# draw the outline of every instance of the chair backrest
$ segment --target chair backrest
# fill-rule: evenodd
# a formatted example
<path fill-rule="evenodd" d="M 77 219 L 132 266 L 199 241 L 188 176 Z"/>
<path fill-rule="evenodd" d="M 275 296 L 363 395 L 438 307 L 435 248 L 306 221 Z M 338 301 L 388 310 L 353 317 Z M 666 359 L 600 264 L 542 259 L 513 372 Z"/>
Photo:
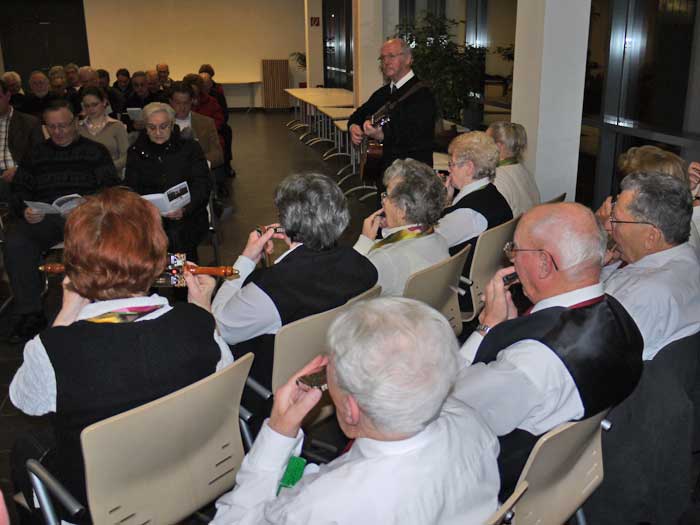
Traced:
<path fill-rule="evenodd" d="M 483 303 L 479 297 L 481 293 L 485 293 L 486 286 L 493 276 L 498 270 L 511 264 L 503 252 L 503 248 L 507 241 L 511 241 L 520 218 L 520 216 L 505 223 L 485 231 L 478 237 L 470 270 L 469 278 L 472 283 L 470 290 L 473 308 L 472 315 L 464 320 L 470 320 L 477 316 L 483 307 Z"/>
<path fill-rule="evenodd" d="M 119 523 L 134 515 L 128 522 L 137 524 L 176 523 L 210 502 L 232 487 L 244 455 L 239 424 L 239 408 L 242 391 L 254 356 L 250 353 L 238 359 L 230 366 L 193 384 L 154 401 L 89 426 L 80 434 L 85 462 L 87 496 L 94 524 Z"/>
<path fill-rule="evenodd" d="M 566 198 L 567 194 L 566 192 L 563 193 L 549 200 L 542 203 L 543 204 L 551 204 L 564 202 Z"/>
<path fill-rule="evenodd" d="M 272 381 L 272 393 L 283 385 L 300 369 L 315 357 L 326 352 L 326 337 L 328 329 L 337 316 L 350 305 L 357 301 L 379 296 L 382 287 L 376 286 L 351 299 L 347 303 L 336 308 L 300 319 L 281 327 L 275 336 Z"/>
<path fill-rule="evenodd" d="M 522 472 L 513 494 L 504 503 L 487 521 L 486 525 L 494 525 L 502 523 L 505 516 L 510 512 L 514 512 L 514 522 L 518 525 L 560 525 L 570 518 L 603 480 L 603 469 L 601 443 L 602 422 L 607 414 L 607 410 L 582 421 L 562 424 L 541 437 L 535 445 Z"/>
<path fill-rule="evenodd" d="M 462 322 L 457 297 L 457 287 L 459 289 L 460 277 L 472 245 L 467 245 L 461 251 L 447 259 L 413 274 L 408 279 L 404 288 L 403 297 L 409 298 L 421 301 L 443 313 L 458 336 L 461 332 Z"/>

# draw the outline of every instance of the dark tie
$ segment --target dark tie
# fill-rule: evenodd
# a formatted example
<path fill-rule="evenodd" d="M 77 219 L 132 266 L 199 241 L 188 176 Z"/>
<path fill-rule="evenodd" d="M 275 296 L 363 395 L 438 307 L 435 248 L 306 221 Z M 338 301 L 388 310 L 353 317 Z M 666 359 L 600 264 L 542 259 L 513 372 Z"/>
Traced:
<path fill-rule="evenodd" d="M 396 93 L 397 89 L 395 85 L 395 84 L 392 83 L 390 86 L 390 94 L 393 95 Z"/>

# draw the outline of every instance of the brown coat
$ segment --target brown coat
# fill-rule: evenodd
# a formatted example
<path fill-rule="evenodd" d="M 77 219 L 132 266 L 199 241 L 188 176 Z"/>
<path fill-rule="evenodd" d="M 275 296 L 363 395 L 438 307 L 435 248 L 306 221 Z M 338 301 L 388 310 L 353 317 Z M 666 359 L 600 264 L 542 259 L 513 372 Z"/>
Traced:
<path fill-rule="evenodd" d="M 8 135 L 8 147 L 15 163 L 19 165 L 31 151 L 34 146 L 44 141 L 40 122 L 36 117 L 14 110 L 10 121 Z"/>
<path fill-rule="evenodd" d="M 224 164 L 223 153 L 216 128 L 214 120 L 207 116 L 196 113 L 192 110 L 191 115 L 191 121 L 194 134 L 194 138 L 198 141 L 204 152 L 206 159 L 210 162 L 212 170 Z"/>

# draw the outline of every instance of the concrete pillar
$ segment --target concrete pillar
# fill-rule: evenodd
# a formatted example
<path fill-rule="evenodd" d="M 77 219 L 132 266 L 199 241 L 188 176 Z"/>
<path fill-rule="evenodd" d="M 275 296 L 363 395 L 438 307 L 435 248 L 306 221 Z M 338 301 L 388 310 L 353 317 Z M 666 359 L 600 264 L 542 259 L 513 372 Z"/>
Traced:
<path fill-rule="evenodd" d="M 322 12 L 322 0 L 305 0 L 305 45 L 307 62 L 306 77 L 307 87 L 311 88 L 324 84 L 324 52 Z M 318 18 L 320 24 L 311 26 L 311 22 L 312 18 Z"/>
<path fill-rule="evenodd" d="M 525 125 L 529 142 L 524 161 L 525 165 L 535 175 L 543 200 L 547 200 L 566 191 L 568 201 L 574 200 L 577 174 L 589 22 L 591 0 L 530 0 L 518 3 L 517 14 L 512 110 L 512 121 Z"/>
<path fill-rule="evenodd" d="M 385 40 L 394 36 L 397 31 L 397 26 L 399 23 L 399 4 L 398 0 L 386 0 L 382 2 L 383 12 L 383 24 L 384 30 L 383 34 Z"/>
<path fill-rule="evenodd" d="M 382 3 L 375 0 L 353 0 L 352 6 L 353 26 L 353 67 L 354 73 L 353 80 L 354 102 L 355 106 L 359 106 L 367 100 L 371 94 L 383 84 L 383 79 L 377 59 L 384 40 L 383 35 L 384 28 Z"/>

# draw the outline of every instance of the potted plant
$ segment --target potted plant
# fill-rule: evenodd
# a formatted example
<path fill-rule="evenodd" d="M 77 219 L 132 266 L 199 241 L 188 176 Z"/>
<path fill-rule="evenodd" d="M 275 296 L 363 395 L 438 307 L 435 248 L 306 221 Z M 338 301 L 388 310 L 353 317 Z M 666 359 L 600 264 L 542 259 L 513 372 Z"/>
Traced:
<path fill-rule="evenodd" d="M 306 71 L 307 66 L 306 59 L 306 54 L 302 52 L 294 52 L 289 55 L 289 59 L 293 61 L 296 65 L 297 69 L 301 71 Z M 299 82 L 299 87 L 302 88 L 308 87 L 306 82 Z"/>
<path fill-rule="evenodd" d="M 470 129 L 478 129 L 483 121 L 483 97 L 486 48 L 458 44 L 454 40 L 454 29 L 460 22 L 425 12 L 416 22 L 397 26 L 398 35 L 405 39 L 412 48 L 413 56 L 413 69 L 420 78 L 430 80 L 439 107 L 439 117 L 461 122 Z"/>

